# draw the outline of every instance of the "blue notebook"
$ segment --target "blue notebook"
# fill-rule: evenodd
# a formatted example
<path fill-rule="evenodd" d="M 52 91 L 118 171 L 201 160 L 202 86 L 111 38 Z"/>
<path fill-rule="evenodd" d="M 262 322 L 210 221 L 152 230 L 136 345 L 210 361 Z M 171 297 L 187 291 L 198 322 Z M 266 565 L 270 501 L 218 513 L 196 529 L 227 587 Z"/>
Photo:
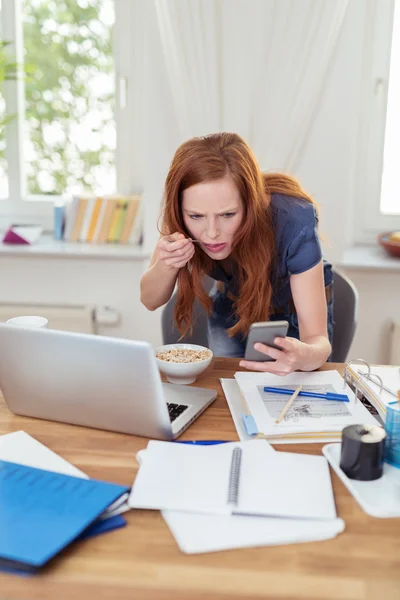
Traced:
<path fill-rule="evenodd" d="M 0 565 L 33 571 L 42 566 L 78 537 L 114 502 L 129 490 L 129 487 L 90 479 L 84 479 L 43 470 L 4 461 L 0 461 Z"/>

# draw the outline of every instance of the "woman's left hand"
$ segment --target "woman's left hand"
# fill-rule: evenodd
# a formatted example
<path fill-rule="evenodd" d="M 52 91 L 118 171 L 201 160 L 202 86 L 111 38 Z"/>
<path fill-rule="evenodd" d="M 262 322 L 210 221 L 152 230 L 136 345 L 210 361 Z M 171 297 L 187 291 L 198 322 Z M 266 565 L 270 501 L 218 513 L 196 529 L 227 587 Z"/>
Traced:
<path fill-rule="evenodd" d="M 313 348 L 308 344 L 302 342 L 295 338 L 286 337 L 284 338 L 275 338 L 274 343 L 282 349 L 276 349 L 261 343 L 256 343 L 254 346 L 255 350 L 263 353 L 274 359 L 274 361 L 259 362 L 242 360 L 239 365 L 250 370 L 266 372 L 282 376 L 289 374 L 296 370 L 302 369 L 303 365 L 308 359 Z"/>

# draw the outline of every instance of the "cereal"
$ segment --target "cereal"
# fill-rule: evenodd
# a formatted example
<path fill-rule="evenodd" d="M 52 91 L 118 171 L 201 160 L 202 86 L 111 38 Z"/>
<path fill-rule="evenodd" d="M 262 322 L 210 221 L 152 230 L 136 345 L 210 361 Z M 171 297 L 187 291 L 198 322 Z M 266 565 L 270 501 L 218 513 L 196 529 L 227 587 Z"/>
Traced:
<path fill-rule="evenodd" d="M 183 348 L 173 348 L 173 349 L 162 351 L 156 353 L 156 357 L 161 360 L 168 362 L 181 363 L 190 363 L 205 360 L 211 357 L 212 355 L 211 351 L 207 349 L 205 350 L 195 350 Z"/>

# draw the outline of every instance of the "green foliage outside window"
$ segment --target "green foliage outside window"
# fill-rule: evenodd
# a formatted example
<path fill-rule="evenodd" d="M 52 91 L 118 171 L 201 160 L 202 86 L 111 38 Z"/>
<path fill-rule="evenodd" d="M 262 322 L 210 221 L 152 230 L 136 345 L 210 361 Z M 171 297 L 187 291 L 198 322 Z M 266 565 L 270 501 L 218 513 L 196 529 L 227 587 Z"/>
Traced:
<path fill-rule="evenodd" d="M 114 173 L 115 128 L 114 123 L 114 66 L 112 44 L 113 14 L 113 0 L 24 0 L 23 9 L 24 63 L 32 65 L 33 71 L 25 82 L 25 133 L 24 154 L 28 193 L 57 195 L 87 192 L 100 193 L 105 180 L 112 188 Z"/>

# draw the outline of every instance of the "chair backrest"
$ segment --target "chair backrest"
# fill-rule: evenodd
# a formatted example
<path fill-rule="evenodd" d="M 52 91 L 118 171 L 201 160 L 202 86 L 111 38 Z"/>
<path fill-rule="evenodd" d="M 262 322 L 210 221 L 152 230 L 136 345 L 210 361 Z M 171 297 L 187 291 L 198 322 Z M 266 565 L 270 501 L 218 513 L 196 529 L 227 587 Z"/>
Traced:
<path fill-rule="evenodd" d="M 181 335 L 175 322 L 173 314 L 177 296 L 176 291 L 165 306 L 162 312 L 162 330 L 163 344 L 186 343 L 196 344 L 208 347 L 208 316 L 206 311 L 196 299 L 193 306 L 193 330 L 192 335 L 187 334 L 181 339 Z M 207 276 L 204 282 L 205 291 L 209 292 L 215 282 Z"/>
<path fill-rule="evenodd" d="M 334 269 L 333 273 L 334 279 L 334 328 L 331 361 L 336 362 L 345 362 L 356 331 L 358 308 L 358 292 L 352 281 L 343 274 Z M 193 315 L 194 319 L 192 336 L 186 335 L 180 340 L 180 334 L 173 317 L 173 312 L 176 300 L 175 292 L 162 311 L 162 331 L 164 344 L 180 343 L 190 343 L 208 346 L 208 315 L 200 303 L 196 300 L 193 307 Z M 208 292 L 211 287 L 209 280 L 206 285 Z"/>
<path fill-rule="evenodd" d="M 334 269 L 333 274 L 334 285 L 333 290 L 334 297 L 333 306 L 334 324 L 332 350 L 331 358 L 332 362 L 346 362 L 348 353 L 353 340 L 357 324 L 359 295 L 357 289 L 353 283 L 348 277 Z"/>

